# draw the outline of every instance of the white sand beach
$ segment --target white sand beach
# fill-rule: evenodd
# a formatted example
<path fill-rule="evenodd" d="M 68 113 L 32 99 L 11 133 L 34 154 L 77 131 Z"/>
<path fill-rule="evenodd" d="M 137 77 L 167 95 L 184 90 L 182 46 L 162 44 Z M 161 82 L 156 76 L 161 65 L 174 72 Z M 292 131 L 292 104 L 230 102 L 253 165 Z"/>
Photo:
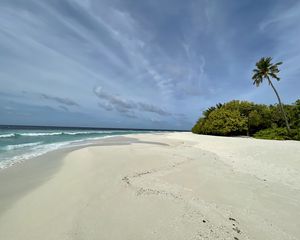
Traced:
<path fill-rule="evenodd" d="M 42 158 L 28 161 L 0 172 L 0 239 L 7 240 L 100 240 L 146 240 L 171 239 L 186 240 L 190 239 L 277 240 L 296 240 L 300 238 L 300 143 L 293 141 L 273 141 L 248 138 L 233 138 L 195 135 L 191 133 L 156 133 L 130 135 L 123 137 L 109 138 L 95 145 L 73 150 L 46 154 Z"/>

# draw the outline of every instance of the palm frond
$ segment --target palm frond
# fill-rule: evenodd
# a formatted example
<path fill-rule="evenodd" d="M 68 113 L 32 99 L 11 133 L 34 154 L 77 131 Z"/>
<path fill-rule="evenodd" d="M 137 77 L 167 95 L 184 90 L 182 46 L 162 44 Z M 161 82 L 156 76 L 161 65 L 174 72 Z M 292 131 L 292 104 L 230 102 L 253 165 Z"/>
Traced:
<path fill-rule="evenodd" d="M 257 68 L 253 69 L 253 74 L 252 78 L 253 82 L 254 85 L 259 86 L 263 81 L 263 79 L 268 79 L 269 85 L 270 83 L 270 77 L 275 78 L 278 82 L 280 79 L 277 75 L 280 71 L 278 67 L 278 66 L 282 64 L 282 62 L 278 62 L 274 64 L 272 62 L 272 58 L 270 57 L 263 57 L 256 63 L 256 67 Z"/>
<path fill-rule="evenodd" d="M 281 79 L 275 74 L 273 73 L 268 74 L 273 78 L 274 78 L 278 81 Z"/>

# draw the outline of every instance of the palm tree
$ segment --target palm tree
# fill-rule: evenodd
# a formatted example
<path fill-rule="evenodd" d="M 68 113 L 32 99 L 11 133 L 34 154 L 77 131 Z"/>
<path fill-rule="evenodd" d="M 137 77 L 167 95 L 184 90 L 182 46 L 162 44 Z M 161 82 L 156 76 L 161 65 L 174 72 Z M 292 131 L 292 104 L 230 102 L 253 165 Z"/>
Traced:
<path fill-rule="evenodd" d="M 258 87 L 261 83 L 262 83 L 264 79 L 266 79 L 273 89 L 277 97 L 279 104 L 281 112 L 285 121 L 286 127 L 289 134 L 290 134 L 290 129 L 286 114 L 283 108 L 283 106 L 280 97 L 271 80 L 270 77 L 276 79 L 278 82 L 280 79 L 277 75 L 280 71 L 277 67 L 283 63 L 279 62 L 274 64 L 271 62 L 273 58 L 269 57 L 262 57 L 256 64 L 256 69 L 253 70 L 254 73 L 252 77 L 252 78 L 254 82 L 252 83 Z"/>

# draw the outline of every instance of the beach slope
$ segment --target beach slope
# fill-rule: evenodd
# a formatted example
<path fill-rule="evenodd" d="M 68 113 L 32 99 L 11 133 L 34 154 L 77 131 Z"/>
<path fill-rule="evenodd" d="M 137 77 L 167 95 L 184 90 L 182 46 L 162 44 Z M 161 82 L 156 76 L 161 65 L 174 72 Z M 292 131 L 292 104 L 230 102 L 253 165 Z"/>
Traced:
<path fill-rule="evenodd" d="M 28 240 L 41 239 L 45 240 L 94 239 L 109 240 L 178 239 L 246 239 L 265 240 L 300 239 L 300 143 L 293 141 L 271 141 L 246 138 L 230 138 L 195 135 L 191 133 L 158 133 L 156 134 L 140 134 L 107 139 L 97 146 L 90 146 L 70 151 L 66 154 L 55 154 L 56 167 L 45 160 L 43 169 L 30 161 L 26 164 L 26 171 L 22 171 L 22 163 L 18 168 L 22 177 L 16 179 L 14 170 L 2 179 L 0 192 L 6 195 L 0 210 L 0 239 L 11 240 Z M 27 189 L 18 195 L 16 191 L 25 185 Z M 53 171 L 46 171 L 48 163 Z M 31 179 L 26 186 L 26 179 Z M 43 170 L 47 176 L 43 178 Z"/>

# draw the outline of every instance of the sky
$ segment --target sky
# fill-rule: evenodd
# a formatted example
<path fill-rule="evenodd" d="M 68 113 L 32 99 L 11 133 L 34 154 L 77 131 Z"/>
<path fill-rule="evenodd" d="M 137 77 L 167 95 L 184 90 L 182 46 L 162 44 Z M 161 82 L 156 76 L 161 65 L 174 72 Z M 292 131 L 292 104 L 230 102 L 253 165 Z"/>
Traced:
<path fill-rule="evenodd" d="M 256 61 L 265 56 L 272 56 L 275 62 L 282 61 L 280 76 L 282 81 L 275 83 L 284 103 L 291 103 L 300 97 L 300 26 L 300 1 L 296 0 L 147 0 L 140 1 L 126 0 L 0 0 L 0 124 L 100 127 L 168 129 L 190 129 L 207 107 L 235 99 L 253 101 L 267 104 L 276 103 L 277 99 L 272 90 L 266 83 L 258 88 L 252 85 L 251 75 Z"/>

